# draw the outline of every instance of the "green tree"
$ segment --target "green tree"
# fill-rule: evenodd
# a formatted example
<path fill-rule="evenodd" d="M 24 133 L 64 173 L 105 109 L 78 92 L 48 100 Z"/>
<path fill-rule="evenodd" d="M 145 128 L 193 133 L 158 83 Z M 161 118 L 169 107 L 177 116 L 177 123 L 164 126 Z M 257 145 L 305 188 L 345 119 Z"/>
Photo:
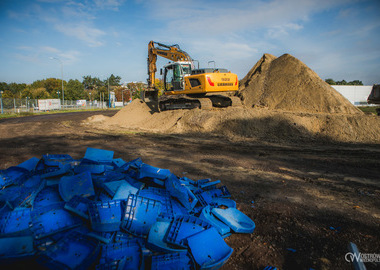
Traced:
<path fill-rule="evenodd" d="M 358 80 L 355 80 L 348 82 L 344 80 L 340 81 L 334 81 L 334 80 L 330 78 L 325 80 L 328 84 L 333 85 L 363 85 L 362 81 Z"/>
<path fill-rule="evenodd" d="M 331 78 L 327 79 L 326 78 L 325 82 L 331 85 L 335 85 L 337 83 Z"/>
<path fill-rule="evenodd" d="M 104 84 L 107 85 L 109 83 L 110 86 L 120 86 L 121 77 L 119 76 L 114 76 L 112 73 L 109 78 L 104 81 Z"/>
<path fill-rule="evenodd" d="M 351 81 L 347 84 L 352 85 L 363 85 L 362 81 L 358 80 L 353 80 L 355 81 Z"/>
<path fill-rule="evenodd" d="M 2 98 L 13 98 L 14 97 L 11 91 L 9 90 L 0 90 L 3 91 L 2 96 Z"/>
<path fill-rule="evenodd" d="M 54 78 L 49 78 L 45 80 L 44 79 L 43 84 L 45 89 L 52 95 L 56 96 L 58 91 L 61 92 L 62 90 L 62 80 Z"/>
<path fill-rule="evenodd" d="M 84 91 L 84 85 L 78 80 L 77 79 L 75 80 L 70 79 L 67 84 L 65 90 L 65 99 L 68 100 L 76 100 L 86 98 L 86 95 Z"/>
<path fill-rule="evenodd" d="M 22 98 L 39 99 L 47 99 L 52 97 L 50 95 L 44 87 L 35 87 L 27 86 L 22 92 Z"/>
<path fill-rule="evenodd" d="M 11 83 L 9 84 L 8 85 L 8 91 L 9 89 L 12 93 L 14 98 L 15 97 L 20 97 L 20 96 L 22 92 L 26 87 L 26 84 L 22 83 L 23 84 Z"/>
<path fill-rule="evenodd" d="M 336 85 L 347 85 L 347 82 L 344 80 L 340 81 L 336 81 Z"/>
<path fill-rule="evenodd" d="M 83 84 L 85 89 L 87 90 L 91 90 L 96 89 L 100 87 L 105 85 L 103 81 L 102 81 L 97 77 L 92 77 L 89 75 L 85 76 L 83 76 L 83 79 L 82 84 Z"/>
<path fill-rule="evenodd" d="M 0 91 L 4 91 L 8 90 L 8 84 L 4 82 L 0 82 Z"/>
<path fill-rule="evenodd" d="M 30 86 L 32 88 L 36 88 L 45 87 L 45 80 L 37 80 L 33 82 Z"/>

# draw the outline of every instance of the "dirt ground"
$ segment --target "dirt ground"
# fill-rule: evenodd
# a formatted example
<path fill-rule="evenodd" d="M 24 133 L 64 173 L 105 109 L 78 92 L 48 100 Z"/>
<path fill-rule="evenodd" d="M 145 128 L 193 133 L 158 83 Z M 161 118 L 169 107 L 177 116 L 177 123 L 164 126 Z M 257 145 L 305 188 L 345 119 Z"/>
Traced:
<path fill-rule="evenodd" d="M 194 180 L 206 178 L 221 180 L 222 184 L 227 186 L 239 208 L 256 223 L 256 230 L 251 234 L 233 234 L 225 240 L 234 250 L 233 254 L 222 269 L 261 269 L 269 264 L 280 269 L 353 269 L 352 265 L 345 260 L 349 242 L 354 242 L 362 253 L 380 253 L 380 144 L 340 143 L 314 140 L 298 142 L 276 142 L 253 140 L 231 140 L 216 134 L 197 133 L 169 134 L 151 133 L 125 129 L 104 130 L 94 125 L 85 125 L 81 122 L 91 116 L 101 114 L 108 116 L 114 115 L 117 111 L 102 111 L 45 115 L 0 120 L 0 169 L 5 169 L 18 164 L 32 157 L 40 157 L 44 154 L 68 154 L 75 158 L 82 158 L 88 146 L 115 151 L 114 157 L 128 161 L 140 156 L 145 163 L 170 170 L 179 176 L 186 176 Z M 367 269 L 380 269 L 380 265 L 366 263 Z"/>

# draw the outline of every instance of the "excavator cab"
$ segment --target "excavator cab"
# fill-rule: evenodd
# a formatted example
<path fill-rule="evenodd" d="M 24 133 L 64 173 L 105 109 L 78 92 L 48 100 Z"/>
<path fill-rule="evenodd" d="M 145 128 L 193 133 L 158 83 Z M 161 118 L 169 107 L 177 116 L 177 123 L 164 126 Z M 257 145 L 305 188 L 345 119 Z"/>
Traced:
<path fill-rule="evenodd" d="M 169 64 L 164 67 L 163 82 L 164 80 L 164 91 L 179 91 L 184 90 L 184 78 L 187 76 L 191 75 L 191 63 L 186 63 L 175 62 Z"/>

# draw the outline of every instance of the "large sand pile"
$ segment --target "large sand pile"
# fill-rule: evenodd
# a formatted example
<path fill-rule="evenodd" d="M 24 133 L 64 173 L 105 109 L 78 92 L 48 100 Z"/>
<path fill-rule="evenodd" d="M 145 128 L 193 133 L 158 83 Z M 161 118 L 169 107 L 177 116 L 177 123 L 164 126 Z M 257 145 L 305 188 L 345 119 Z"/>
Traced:
<path fill-rule="evenodd" d="M 104 128 L 118 129 L 122 128 L 165 133 L 191 133 L 196 135 L 200 133 L 218 135 L 239 139 L 254 139 L 266 141 L 284 141 L 315 140 L 324 139 L 342 142 L 353 142 L 380 143 L 380 118 L 374 115 L 366 115 L 362 113 L 342 96 L 322 80 L 310 69 L 300 61 L 289 55 L 284 55 L 278 58 L 266 53 L 256 64 L 242 81 L 239 95 L 243 99 L 245 106 L 220 109 L 204 110 L 197 109 L 189 110 L 164 111 L 159 113 L 153 113 L 145 103 L 137 99 L 110 118 L 94 117 L 88 119 L 87 123 L 95 123 L 98 128 L 100 120 Z"/>
<path fill-rule="evenodd" d="M 315 140 L 319 139 L 346 142 L 380 143 L 380 118 L 375 115 L 371 116 L 362 114 L 356 115 L 345 114 L 307 113 L 301 113 L 287 112 L 262 108 L 231 107 L 222 109 L 204 110 L 199 109 L 167 111 L 152 114 L 149 107 L 142 100 L 136 99 L 129 105 L 125 107 L 114 116 L 108 119 L 104 118 L 101 127 L 119 130 L 121 128 L 152 132 L 170 133 L 209 134 L 225 136 L 234 139 L 253 139 L 267 141 L 284 141 Z M 99 127 L 99 121 L 103 118 L 93 117 L 87 120 Z"/>
<path fill-rule="evenodd" d="M 262 106 L 272 109 L 279 109 L 287 111 L 318 113 L 333 113 L 356 114 L 361 114 L 361 112 L 339 93 L 323 80 L 313 71 L 302 62 L 289 54 L 285 54 L 278 58 L 269 54 L 265 54 L 248 73 L 242 80 L 239 95 L 243 100 L 245 105 L 249 107 Z"/>

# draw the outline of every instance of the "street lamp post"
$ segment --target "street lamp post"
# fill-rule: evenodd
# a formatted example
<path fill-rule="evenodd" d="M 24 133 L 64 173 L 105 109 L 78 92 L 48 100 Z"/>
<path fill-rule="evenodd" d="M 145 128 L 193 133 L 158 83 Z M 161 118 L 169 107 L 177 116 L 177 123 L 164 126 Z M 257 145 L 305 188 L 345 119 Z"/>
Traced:
<path fill-rule="evenodd" d="M 3 102 L 2 97 L 3 91 L 0 91 L 0 95 L 1 107 L 1 114 L 5 113 L 3 111 Z"/>
<path fill-rule="evenodd" d="M 108 84 L 108 95 L 109 103 L 108 101 L 109 105 L 108 103 L 109 106 L 107 107 L 111 108 L 110 92 L 109 85 L 109 77 L 107 78 Z"/>
<path fill-rule="evenodd" d="M 64 106 L 64 93 L 63 78 L 63 63 L 59 58 L 55 57 L 50 57 L 50 59 L 53 59 L 59 61 L 61 65 L 61 73 L 62 89 L 62 106 Z"/>

